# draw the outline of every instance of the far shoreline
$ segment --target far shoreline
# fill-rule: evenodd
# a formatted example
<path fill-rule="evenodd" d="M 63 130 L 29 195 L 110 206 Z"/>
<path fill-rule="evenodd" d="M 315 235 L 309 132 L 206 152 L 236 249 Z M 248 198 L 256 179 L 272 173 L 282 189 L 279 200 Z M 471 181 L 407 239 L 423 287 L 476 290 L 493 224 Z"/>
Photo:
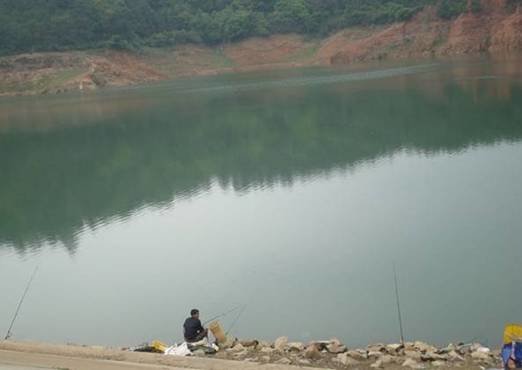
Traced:
<path fill-rule="evenodd" d="M 485 56 L 504 58 L 516 55 L 522 51 L 522 35 L 517 27 L 522 20 L 522 12 L 509 12 L 505 9 L 499 8 L 480 13 L 466 13 L 453 20 L 440 19 L 433 8 L 427 7 L 409 21 L 378 26 L 364 26 L 348 28 L 321 39 L 295 34 L 280 34 L 262 38 L 258 37 L 216 46 L 197 44 L 185 44 L 170 48 L 146 48 L 137 52 L 105 49 L 56 52 L 41 52 L 0 57 L 0 96 L 44 95 L 78 91 L 90 91 L 113 87 L 141 86 L 145 84 L 176 80 L 183 77 L 211 76 L 233 73 L 282 70 L 317 66 L 326 67 L 362 65 L 372 63 L 412 60 L 425 61 L 453 58 Z"/>

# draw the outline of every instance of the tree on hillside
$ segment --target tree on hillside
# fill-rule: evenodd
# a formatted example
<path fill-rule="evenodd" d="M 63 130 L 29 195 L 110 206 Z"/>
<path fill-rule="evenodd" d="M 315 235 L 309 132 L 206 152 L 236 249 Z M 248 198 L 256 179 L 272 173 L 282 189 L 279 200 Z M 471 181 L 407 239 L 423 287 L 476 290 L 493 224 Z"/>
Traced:
<path fill-rule="evenodd" d="M 170 46 L 190 42 L 202 42 L 208 44 L 217 44 L 235 41 L 254 36 L 265 36 L 277 33 L 296 33 L 312 35 L 325 35 L 348 26 L 382 24 L 409 19 L 426 5 L 437 4 L 439 16 L 446 19 L 454 18 L 468 9 L 468 0 L 60 0 L 44 1 L 24 0 L 0 0 L 0 55 L 22 52 L 78 49 L 104 47 L 137 49 L 146 46 Z M 470 0 L 472 11 L 479 11 L 480 0 Z M 522 0 L 508 0 L 512 7 L 520 4 Z"/>

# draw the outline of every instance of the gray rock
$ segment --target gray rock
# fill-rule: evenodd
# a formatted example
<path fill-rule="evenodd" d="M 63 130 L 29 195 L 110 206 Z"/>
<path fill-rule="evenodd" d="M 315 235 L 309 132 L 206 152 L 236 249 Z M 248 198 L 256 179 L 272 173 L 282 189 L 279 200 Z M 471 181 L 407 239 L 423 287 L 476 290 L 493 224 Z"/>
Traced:
<path fill-rule="evenodd" d="M 264 347 L 260 349 L 260 352 L 263 353 L 270 354 L 274 352 L 276 350 L 270 347 Z"/>
<path fill-rule="evenodd" d="M 234 359 L 240 359 L 246 357 L 248 355 L 248 351 L 246 350 L 242 350 L 244 351 L 237 352 L 232 355 Z"/>
<path fill-rule="evenodd" d="M 329 341 L 316 341 L 309 343 L 309 345 L 307 346 L 313 345 L 317 347 L 318 351 L 326 351 L 327 346 L 332 342 Z"/>
<path fill-rule="evenodd" d="M 260 341 L 257 346 L 258 348 L 267 347 L 272 347 L 272 344 L 268 342 L 264 341 Z"/>
<path fill-rule="evenodd" d="M 342 354 L 338 354 L 334 361 L 338 362 L 346 366 L 355 366 L 359 365 L 360 362 L 352 358 L 347 354 L 349 353 L 340 353 Z"/>
<path fill-rule="evenodd" d="M 326 348 L 329 353 L 336 354 L 343 353 L 347 351 L 347 347 L 337 341 L 336 341 L 329 344 L 328 344 Z"/>
<path fill-rule="evenodd" d="M 369 352 L 374 352 L 372 351 L 379 352 L 383 352 L 386 350 L 386 346 L 384 344 L 378 343 L 376 344 L 372 344 L 367 346 L 368 353 Z"/>
<path fill-rule="evenodd" d="M 455 351 L 452 351 L 447 354 L 449 360 L 452 361 L 464 361 L 464 358 Z"/>
<path fill-rule="evenodd" d="M 420 341 L 416 341 L 415 343 L 414 341 L 413 347 L 418 350 L 425 353 L 426 352 L 436 352 L 437 350 L 437 348 L 426 343 Z"/>
<path fill-rule="evenodd" d="M 446 365 L 446 362 L 444 361 L 433 361 L 431 364 L 432 366 L 437 367 L 442 367 Z"/>
<path fill-rule="evenodd" d="M 227 349 L 227 351 L 240 352 L 245 350 L 245 347 L 240 343 L 238 343 L 236 344 L 232 347 L 233 348 Z"/>
<path fill-rule="evenodd" d="M 275 364 L 285 365 L 289 365 L 293 362 L 289 359 L 284 357 L 275 362 Z"/>
<path fill-rule="evenodd" d="M 269 362 L 270 360 L 270 356 L 263 356 L 259 359 L 264 362 Z"/>
<path fill-rule="evenodd" d="M 475 352 L 480 348 L 482 348 L 482 345 L 479 343 L 472 343 L 470 346 L 470 350 L 471 352 Z"/>
<path fill-rule="evenodd" d="M 370 351 L 367 353 L 367 357 L 371 359 L 374 358 L 378 358 L 382 356 L 383 354 L 382 352 L 378 351 Z"/>
<path fill-rule="evenodd" d="M 454 344 L 450 343 L 449 345 L 445 347 L 438 350 L 437 353 L 442 354 L 446 354 L 452 351 L 455 351 L 457 348 Z"/>
<path fill-rule="evenodd" d="M 405 352 L 404 350 L 404 355 L 409 359 L 415 360 L 416 361 L 420 361 L 422 360 L 422 356 L 420 352 L 417 351 L 407 350 Z"/>
<path fill-rule="evenodd" d="M 356 360 L 362 361 L 368 359 L 368 356 L 366 351 L 364 350 L 349 350 L 347 353 L 347 355 Z"/>
<path fill-rule="evenodd" d="M 401 344 L 390 344 L 386 346 L 386 351 L 391 354 L 395 354 L 396 353 L 405 347 Z"/>
<path fill-rule="evenodd" d="M 448 355 L 435 353 L 436 352 L 428 352 L 424 354 L 421 354 L 421 357 L 422 361 L 444 361 L 448 360 Z"/>
<path fill-rule="evenodd" d="M 310 361 L 306 359 L 299 359 L 298 362 L 300 365 L 311 365 L 311 361 Z"/>
<path fill-rule="evenodd" d="M 259 345 L 259 341 L 255 340 L 243 340 L 239 342 L 239 343 L 245 347 L 257 347 Z"/>
<path fill-rule="evenodd" d="M 487 353 L 479 351 L 476 351 L 471 354 L 472 359 L 476 360 L 477 361 L 481 361 L 488 362 L 490 359 L 489 353 Z"/>
<path fill-rule="evenodd" d="M 456 350 L 456 352 L 462 355 L 472 354 L 471 353 L 471 346 L 470 344 L 466 344 L 464 345 L 459 345 Z"/>
<path fill-rule="evenodd" d="M 279 351 L 284 351 L 285 348 L 288 343 L 288 338 L 286 337 L 278 337 L 274 343 L 274 348 Z"/>
<path fill-rule="evenodd" d="M 321 357 L 321 352 L 320 352 L 315 344 L 314 344 L 307 346 L 304 352 L 304 357 L 308 359 L 315 360 L 320 359 Z"/>
<path fill-rule="evenodd" d="M 375 368 L 384 368 L 384 365 L 382 360 L 380 359 L 378 360 L 374 363 L 370 365 L 370 367 Z"/>
<path fill-rule="evenodd" d="M 287 348 L 291 351 L 299 352 L 304 350 L 305 347 L 303 343 L 299 342 L 292 342 L 287 344 Z"/>
<path fill-rule="evenodd" d="M 378 360 L 381 361 L 383 365 L 387 365 L 395 362 L 396 358 L 394 356 L 388 355 L 384 355 Z"/>
<path fill-rule="evenodd" d="M 411 358 L 409 358 L 405 360 L 402 365 L 404 367 L 408 367 L 412 369 L 423 369 L 424 367 L 425 366 Z"/>

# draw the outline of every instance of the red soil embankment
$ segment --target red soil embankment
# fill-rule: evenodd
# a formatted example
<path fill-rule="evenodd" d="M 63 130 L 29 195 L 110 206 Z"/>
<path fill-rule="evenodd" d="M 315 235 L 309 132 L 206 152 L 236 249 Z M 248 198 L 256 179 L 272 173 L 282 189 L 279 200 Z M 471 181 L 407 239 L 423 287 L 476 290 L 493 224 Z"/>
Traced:
<path fill-rule="evenodd" d="M 437 17 L 434 7 L 428 7 L 409 21 L 375 29 L 345 30 L 325 40 L 317 56 L 322 63 L 341 64 L 373 60 L 438 57 L 487 53 L 495 54 L 516 52 L 522 50 L 522 9 L 518 8 L 514 11 L 507 6 L 504 0 L 483 0 L 483 11 L 476 13 L 470 12 L 463 14 L 454 20 L 443 20 Z"/>
<path fill-rule="evenodd" d="M 97 51 L 29 54 L 0 58 L 0 95 L 22 95 L 93 89 L 108 86 L 122 86 L 171 79 L 181 76 L 208 75 L 221 73 L 317 65 L 345 64 L 377 60 L 433 58 L 484 53 L 500 55 L 522 51 L 522 10 L 520 6 L 514 9 L 506 4 L 506 0 L 482 0 L 482 11 L 478 13 L 468 12 L 453 20 L 441 20 L 434 7 L 427 7 L 410 21 L 383 26 L 348 28 L 322 40 L 311 40 L 299 35 L 276 35 L 265 38 L 254 38 L 214 48 L 198 45 L 185 45 L 172 49 L 159 49 L 146 51 L 140 54 L 120 51 Z"/>

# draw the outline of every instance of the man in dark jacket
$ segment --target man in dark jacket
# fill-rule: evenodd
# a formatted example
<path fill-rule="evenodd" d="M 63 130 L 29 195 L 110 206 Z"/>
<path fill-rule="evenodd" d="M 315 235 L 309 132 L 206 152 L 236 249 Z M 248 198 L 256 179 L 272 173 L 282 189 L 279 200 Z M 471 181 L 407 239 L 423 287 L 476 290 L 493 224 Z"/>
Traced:
<path fill-rule="evenodd" d="M 197 342 L 208 336 L 208 330 L 203 327 L 199 318 L 199 309 L 192 309 L 190 313 L 192 316 L 186 319 L 184 325 L 184 337 L 187 343 L 192 343 Z"/>

